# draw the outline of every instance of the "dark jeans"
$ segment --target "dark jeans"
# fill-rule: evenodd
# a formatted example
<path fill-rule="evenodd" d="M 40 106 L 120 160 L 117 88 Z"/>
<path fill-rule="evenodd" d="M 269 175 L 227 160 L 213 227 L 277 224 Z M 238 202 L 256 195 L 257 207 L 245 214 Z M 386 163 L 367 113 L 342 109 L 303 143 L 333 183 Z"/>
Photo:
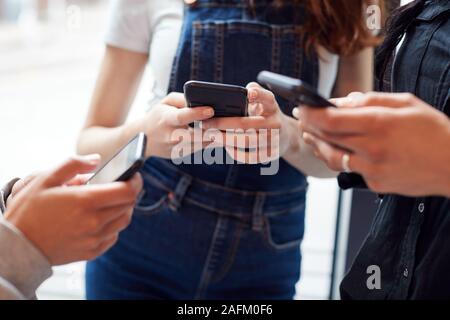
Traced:
<path fill-rule="evenodd" d="M 295 293 L 295 285 L 300 275 L 300 243 L 303 237 L 305 193 L 306 185 L 302 188 L 285 193 L 257 193 L 238 191 L 195 179 L 162 161 L 154 160 L 153 164 L 148 164 L 143 171 L 146 192 L 137 206 L 131 226 L 121 234 L 118 244 L 103 256 L 87 264 L 87 299 L 292 299 Z"/>

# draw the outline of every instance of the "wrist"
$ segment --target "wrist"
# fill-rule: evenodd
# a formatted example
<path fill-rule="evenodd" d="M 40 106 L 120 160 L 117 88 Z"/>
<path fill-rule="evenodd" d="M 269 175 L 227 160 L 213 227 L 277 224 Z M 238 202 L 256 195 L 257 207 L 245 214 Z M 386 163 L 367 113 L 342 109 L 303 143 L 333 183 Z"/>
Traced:
<path fill-rule="evenodd" d="M 120 127 L 120 138 L 123 142 L 124 145 L 126 143 L 135 137 L 138 133 L 142 132 L 146 133 L 145 121 L 143 120 L 146 118 L 140 118 L 133 121 L 126 123 Z M 147 146 L 146 154 L 146 158 L 152 156 L 151 151 Z"/>

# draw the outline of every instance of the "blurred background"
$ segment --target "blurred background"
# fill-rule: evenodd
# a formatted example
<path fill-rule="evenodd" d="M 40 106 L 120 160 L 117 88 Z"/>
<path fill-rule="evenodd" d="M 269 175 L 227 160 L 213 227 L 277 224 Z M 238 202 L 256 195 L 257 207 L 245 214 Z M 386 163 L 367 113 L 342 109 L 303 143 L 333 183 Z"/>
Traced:
<path fill-rule="evenodd" d="M 2 156 L 0 162 L 0 184 L 16 176 L 25 176 L 30 173 L 51 167 L 75 152 L 75 142 L 87 111 L 104 46 L 103 37 L 108 17 L 108 0 L 0 0 L 0 134 L 2 146 Z M 302 246 L 304 255 L 301 281 L 298 285 L 298 299 L 328 299 L 330 292 L 338 202 L 338 189 L 334 180 L 312 180 L 308 200 L 306 237 Z M 84 262 L 71 265 L 55 268 L 55 275 L 40 288 L 37 296 L 41 299 L 84 299 L 84 285 L 83 280 Z M 131 117 L 137 116 L 146 110 L 152 78 L 150 69 L 146 75 L 134 105 Z"/>

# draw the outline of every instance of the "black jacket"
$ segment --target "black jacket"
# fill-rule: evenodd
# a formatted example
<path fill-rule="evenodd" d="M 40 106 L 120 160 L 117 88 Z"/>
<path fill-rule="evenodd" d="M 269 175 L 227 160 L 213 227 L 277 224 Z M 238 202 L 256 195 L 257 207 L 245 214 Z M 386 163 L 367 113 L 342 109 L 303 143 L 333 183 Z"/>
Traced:
<path fill-rule="evenodd" d="M 450 299 L 450 199 L 441 197 L 410 198 L 392 195 L 386 195 L 383 199 L 367 238 L 348 273 L 341 284 L 341 298 L 346 299 Z M 429 1 L 407 30 L 404 43 L 396 58 L 392 73 L 392 90 L 396 92 L 410 92 L 450 116 L 450 0 L 435 0 Z M 371 266 L 379 267 L 381 278 L 381 289 L 369 288 L 367 281 L 372 272 Z M 450 163 L 442 163 L 447 167 Z"/>

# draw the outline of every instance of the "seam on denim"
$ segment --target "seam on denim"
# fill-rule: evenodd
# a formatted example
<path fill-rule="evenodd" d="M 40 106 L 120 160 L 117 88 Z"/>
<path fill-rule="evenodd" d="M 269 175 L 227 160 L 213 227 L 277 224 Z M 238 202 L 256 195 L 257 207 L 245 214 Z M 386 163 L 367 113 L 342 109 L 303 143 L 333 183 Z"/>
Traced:
<path fill-rule="evenodd" d="M 271 218 L 291 213 L 292 211 L 301 210 L 305 209 L 306 205 L 304 202 L 300 204 L 299 205 L 282 210 L 274 211 L 270 211 L 266 213 L 264 213 L 264 216 L 267 217 Z"/>
<path fill-rule="evenodd" d="M 225 262 L 223 267 L 222 268 L 215 276 L 211 278 L 211 283 L 216 283 L 223 279 L 226 276 L 234 262 L 239 246 L 241 238 L 244 228 L 244 224 L 240 222 L 237 222 L 236 230 L 234 234 L 231 246 L 231 249 Z"/>
<path fill-rule="evenodd" d="M 300 35 L 299 36 L 295 38 L 295 44 L 296 48 L 295 52 L 294 71 L 294 77 L 300 78 L 301 77 L 301 73 L 303 69 L 303 59 L 304 59 L 302 50 L 298 50 L 299 47 L 300 49 L 303 45 L 303 35 L 298 34 Z"/>
<path fill-rule="evenodd" d="M 186 5 L 186 6 L 197 9 L 198 8 L 221 8 L 219 7 L 228 8 L 247 8 L 248 4 L 240 2 L 232 3 L 227 3 L 211 1 L 208 1 L 208 3 L 198 2 L 191 5 Z M 254 5 L 255 8 L 270 6 L 274 4 L 270 1 L 263 1 L 261 2 L 256 2 Z M 291 3 L 280 6 L 282 7 L 303 7 L 303 4 L 293 2 L 295 3 Z"/>
<path fill-rule="evenodd" d="M 221 20 L 204 22 L 198 21 L 194 21 L 194 27 L 198 30 L 210 30 L 215 31 L 219 25 L 223 27 L 225 32 L 252 32 L 261 35 L 267 36 L 271 36 L 274 31 L 278 33 L 279 37 L 287 35 L 294 35 L 299 34 L 299 32 L 302 28 L 301 26 L 292 24 L 286 25 L 275 25 L 264 22 L 259 22 L 240 20 L 230 20 L 232 21 L 225 22 Z"/>
<path fill-rule="evenodd" d="M 438 93 L 436 96 L 436 100 L 434 104 L 440 111 L 444 111 L 446 102 L 445 100 L 449 93 L 449 85 L 448 81 L 446 81 L 449 76 L 450 72 L 450 61 L 448 61 L 446 66 L 439 82 L 438 89 Z M 442 100 L 442 106 L 439 105 Z M 447 88 L 447 91 L 444 89 Z"/>
<path fill-rule="evenodd" d="M 207 205 L 192 199 L 193 198 L 187 197 L 184 200 L 185 202 L 190 203 L 197 206 L 201 208 L 212 212 L 221 216 L 232 218 L 235 218 L 242 221 L 247 222 L 245 218 L 245 217 L 249 217 L 247 218 L 250 219 L 251 214 L 245 215 L 243 214 L 241 215 L 234 213 L 215 208 L 215 207 Z"/>
<path fill-rule="evenodd" d="M 169 205 L 173 211 L 178 211 L 178 210 L 182 204 L 182 202 L 186 196 L 186 194 L 188 191 L 192 183 L 192 177 L 188 176 L 185 175 L 180 178 L 177 184 L 173 193 L 174 194 L 174 198 L 170 199 L 170 203 Z"/>
<path fill-rule="evenodd" d="M 178 78 L 178 73 L 180 60 L 180 56 L 182 48 L 183 42 L 181 41 L 180 40 L 176 50 L 175 56 L 173 60 L 173 65 L 171 71 L 169 83 L 169 92 L 172 91 L 176 90 L 176 81 Z M 188 23 L 184 22 L 183 23 L 181 31 L 181 35 L 184 35 L 186 31 L 187 24 Z M 185 16 L 187 12 L 187 8 L 185 6 L 183 9 L 183 15 Z"/>
<path fill-rule="evenodd" d="M 302 236 L 300 239 L 291 241 L 284 244 L 276 244 L 273 240 L 271 232 L 271 228 L 269 219 L 268 217 L 264 217 L 266 229 L 265 227 L 265 237 L 267 241 L 268 247 L 274 250 L 283 250 L 292 249 L 298 246 L 299 250 L 304 237 Z"/>
<path fill-rule="evenodd" d="M 201 26 L 200 22 L 196 21 L 195 21 L 192 26 L 193 30 L 192 31 L 192 37 L 191 42 L 192 40 L 191 49 L 191 71 L 190 69 L 191 75 L 191 80 L 199 80 L 199 74 L 200 54 L 199 52 L 200 48 L 200 39 L 203 34 L 203 28 L 201 28 Z"/>
<path fill-rule="evenodd" d="M 220 238 L 222 230 L 222 226 L 226 219 L 219 217 L 216 224 L 214 232 L 209 249 L 200 280 L 199 284 L 196 291 L 195 298 L 197 300 L 202 299 L 204 295 L 212 277 L 212 272 L 210 269 L 210 263 L 212 259 L 215 252 L 216 241 Z"/>
<path fill-rule="evenodd" d="M 137 214 L 144 215 L 149 216 L 147 215 L 152 215 L 158 213 L 163 210 L 166 206 L 164 205 L 167 203 L 167 199 L 168 199 L 167 195 L 164 195 L 163 197 L 153 204 L 151 205 L 146 206 L 142 206 L 136 205 L 134 209 L 134 210 L 138 211 Z"/>
<path fill-rule="evenodd" d="M 273 28 L 272 33 L 272 42 L 271 63 L 271 71 L 275 72 L 276 73 L 280 73 L 280 52 L 281 48 L 280 47 L 281 43 L 280 30 L 279 28 Z"/>
<path fill-rule="evenodd" d="M 215 36 L 215 59 L 214 63 L 215 67 L 214 72 L 214 82 L 218 83 L 222 83 L 223 81 L 223 75 L 224 53 L 224 38 L 225 26 L 222 24 L 218 24 L 216 29 Z"/>
<path fill-rule="evenodd" d="M 250 211 L 247 213 L 241 212 L 243 213 L 239 214 L 223 210 L 217 208 L 197 201 L 188 196 L 183 200 L 186 202 L 197 206 L 201 208 L 226 217 L 230 217 L 235 218 L 246 223 L 251 223 L 251 219 L 252 214 Z M 303 202 L 302 204 L 282 210 L 276 211 L 263 212 L 263 216 L 271 218 L 276 217 L 280 215 L 288 214 L 295 210 L 304 209 L 305 205 Z"/>
<path fill-rule="evenodd" d="M 413 70 L 416 72 L 413 76 L 414 77 L 410 77 L 412 82 L 414 85 L 414 93 L 417 93 L 417 89 L 420 70 L 423 64 L 424 58 L 425 60 L 426 53 L 430 45 L 431 40 L 432 40 L 435 33 L 439 28 L 442 22 L 434 26 L 434 29 L 431 30 L 426 33 L 427 39 L 426 43 L 423 48 L 423 51 L 421 52 L 420 61 L 417 65 L 417 70 Z"/>
<path fill-rule="evenodd" d="M 266 198 L 263 194 L 260 194 L 255 197 L 252 213 L 252 227 L 251 225 L 252 230 L 258 232 L 262 230 L 263 230 L 264 224 L 263 215 L 263 211 Z"/>

